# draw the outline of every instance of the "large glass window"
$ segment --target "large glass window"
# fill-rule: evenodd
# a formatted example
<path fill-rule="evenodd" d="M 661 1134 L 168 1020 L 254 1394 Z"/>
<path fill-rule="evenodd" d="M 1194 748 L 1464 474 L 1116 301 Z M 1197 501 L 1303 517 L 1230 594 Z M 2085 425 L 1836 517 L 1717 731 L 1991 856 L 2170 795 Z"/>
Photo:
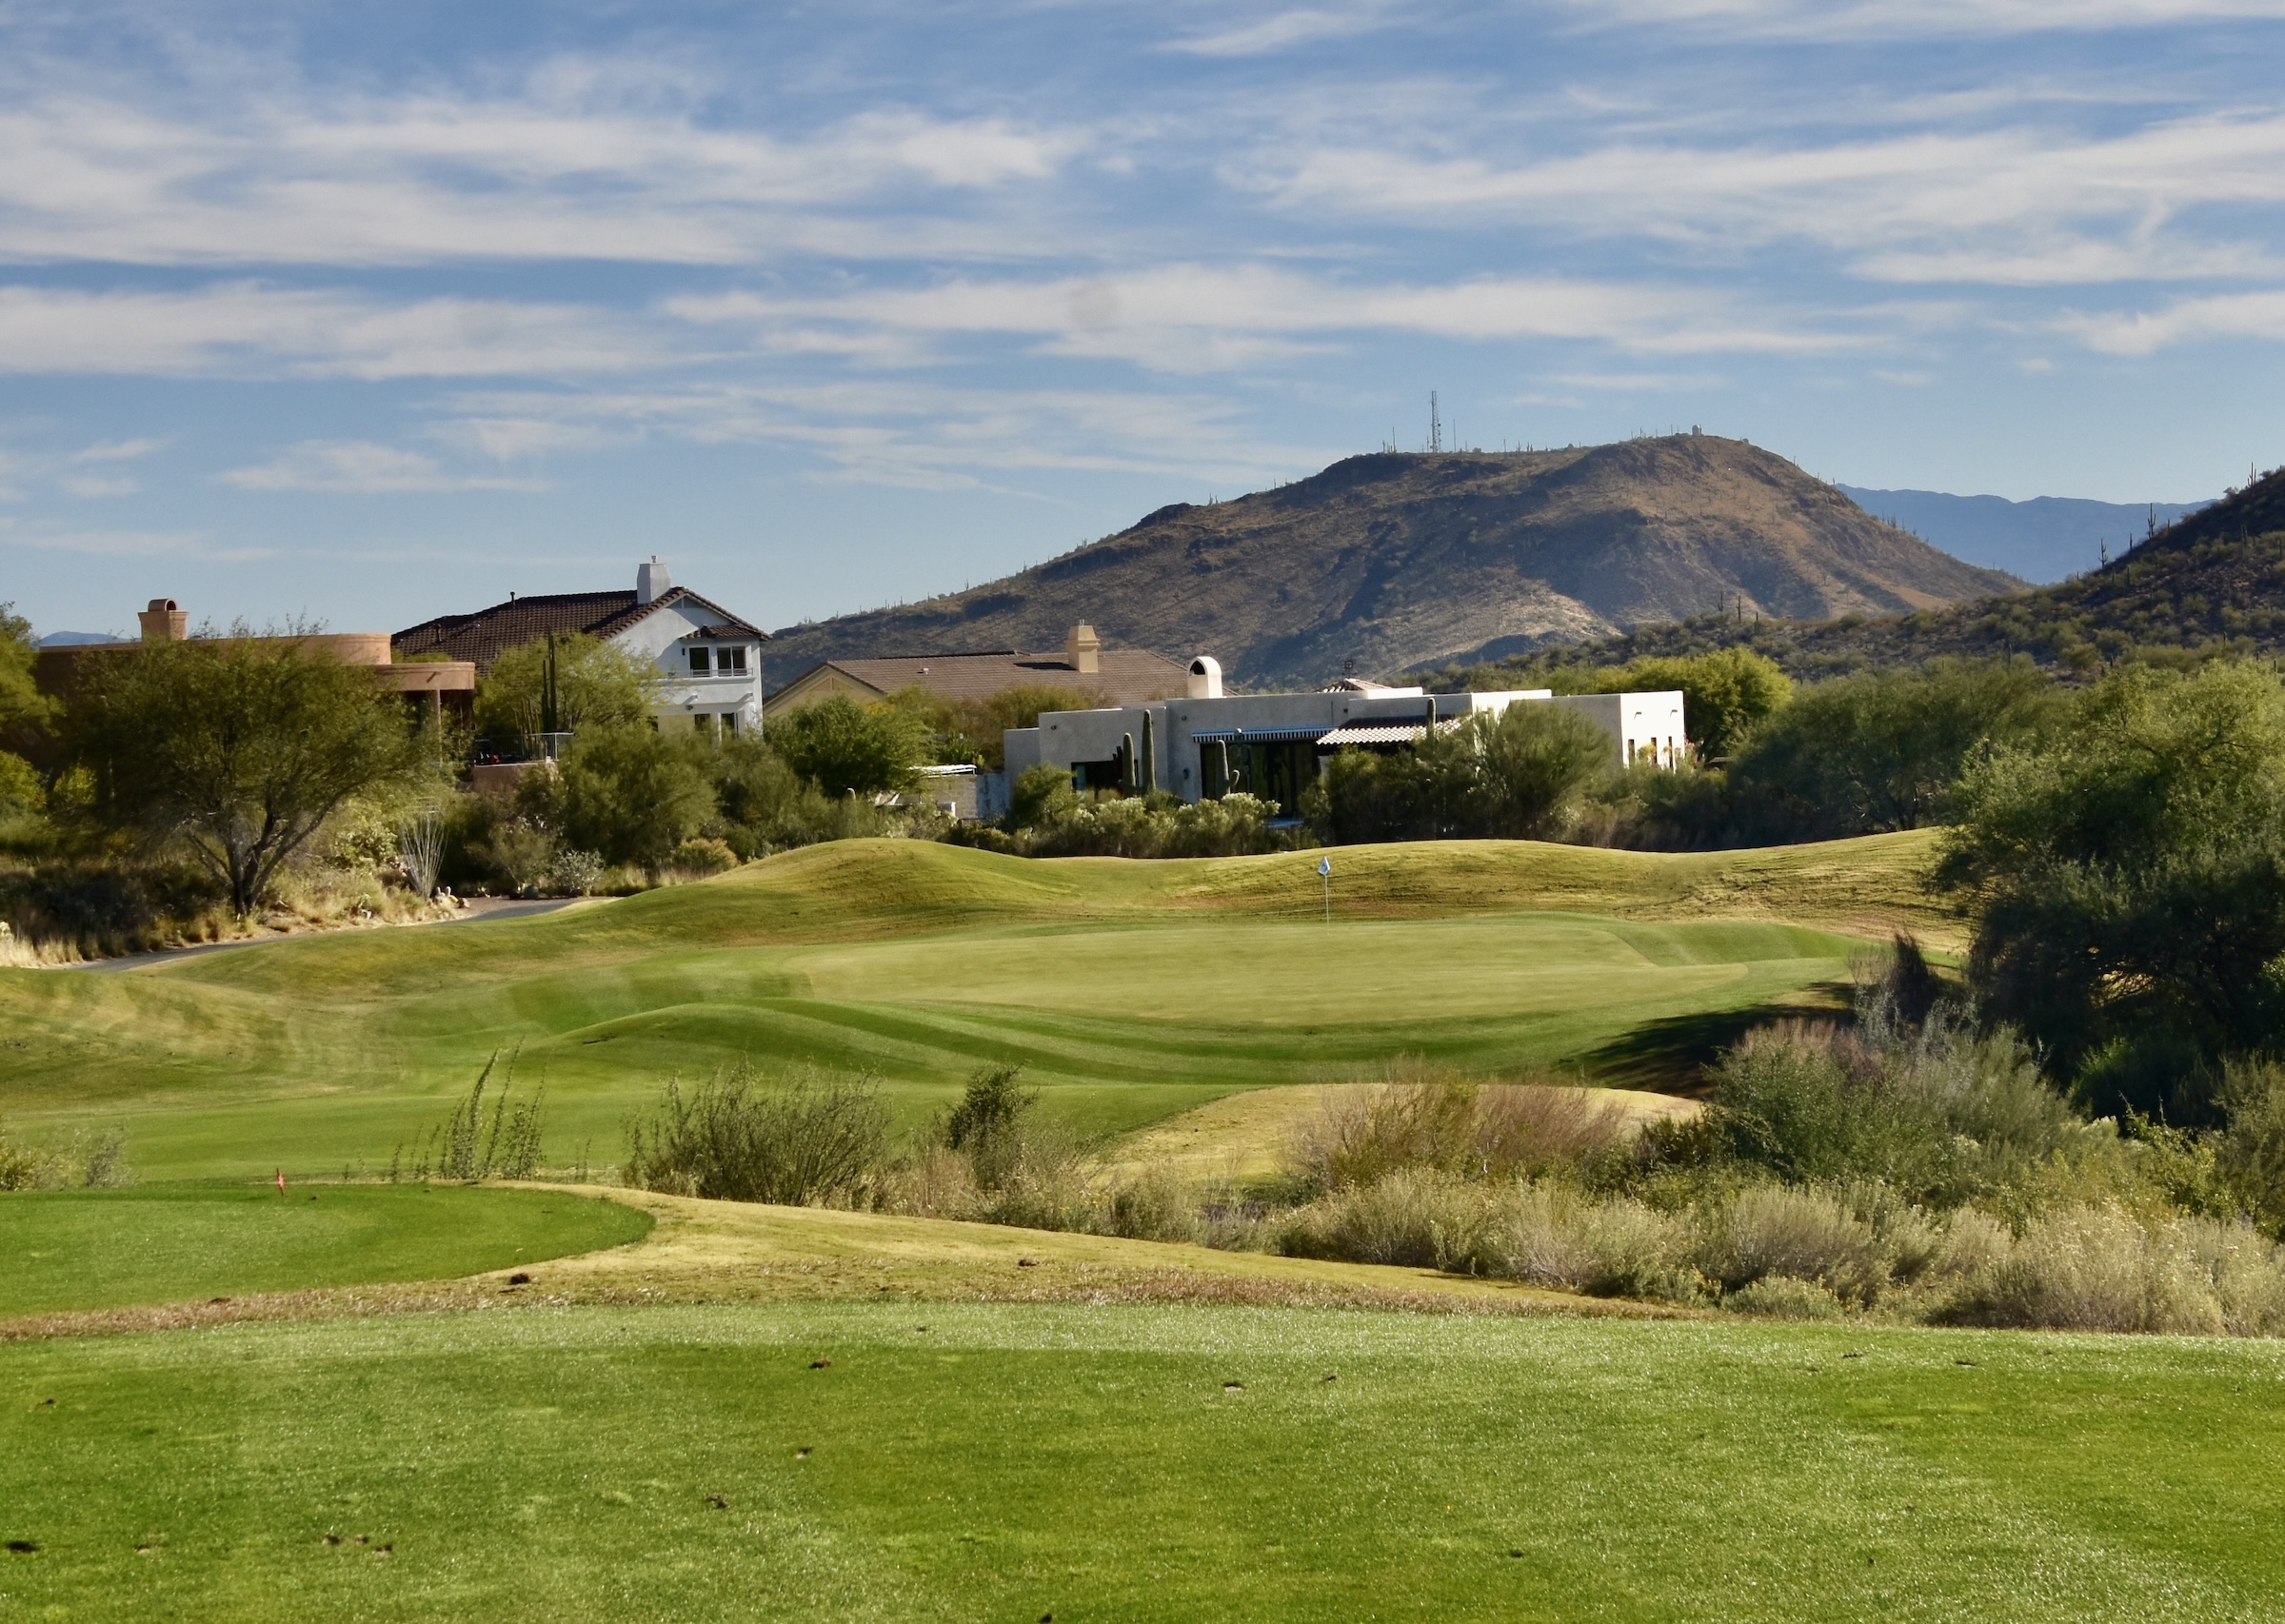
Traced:
<path fill-rule="evenodd" d="M 710 650 L 703 646 L 693 646 L 688 650 L 690 669 L 694 674 L 705 674 L 708 672 L 710 664 Z"/>
<path fill-rule="evenodd" d="M 1205 741 L 1201 746 L 1205 798 L 1215 799 L 1240 792 L 1278 802 L 1280 819 L 1300 817 L 1301 793 L 1318 779 L 1318 759 L 1313 743 L 1231 743 Z"/>

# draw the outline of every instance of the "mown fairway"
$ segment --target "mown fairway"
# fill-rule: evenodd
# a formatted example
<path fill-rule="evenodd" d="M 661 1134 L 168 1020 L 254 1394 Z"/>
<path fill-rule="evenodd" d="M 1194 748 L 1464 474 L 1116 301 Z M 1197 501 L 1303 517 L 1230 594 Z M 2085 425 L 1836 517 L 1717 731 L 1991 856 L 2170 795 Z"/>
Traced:
<path fill-rule="evenodd" d="M 186 1187 L 12 1194 L 0 1198 L 0 1237 L 8 1256 L 0 1273 L 0 1319 L 37 1313 L 192 1301 L 213 1296 L 456 1277 L 620 1245 L 646 1234 L 648 1218 L 624 1205 L 557 1192 L 430 1186 L 328 1186 L 317 1189 Z"/>
<path fill-rule="evenodd" d="M 1911 834 L 1773 851 L 1670 857 L 1508 842 L 1337 851 L 1336 918 L 1321 921 L 1314 854 L 1196 862 L 1026 862 L 924 842 L 861 842 L 788 854 L 717 881 L 526 920 L 319 937 L 115 974 L 0 971 L 0 1115 L 38 1131 L 117 1122 L 144 1178 L 381 1170 L 392 1151 L 441 1118 L 493 1051 L 520 1048 L 518 1086 L 548 1085 L 550 1161 L 611 1160 L 626 1116 L 645 1107 L 668 1074 L 701 1075 L 740 1055 L 879 1072 L 907 1121 L 934 1107 L 979 1063 L 1021 1061 L 1056 1111 L 1093 1130 L 1129 1129 L 1241 1087 L 1371 1077 L 1402 1052 L 1492 1074 L 1555 1063 L 1619 1077 L 1726 1029 L 1720 1018 L 1843 977 L 1849 953 L 1897 922 L 1943 927 L 1916 886 L 1927 841 Z"/>
<path fill-rule="evenodd" d="M 1313 1310 L 901 1302 L 435 1315 L 0 1344 L 0 1539 L 37 1549 L 0 1555 L 0 1615 L 26 1617 L 805 1619 L 1740 1619 L 2248 1620 L 2278 1617 L 2285 1564 L 2275 1525 L 2285 1472 L 2285 1351 L 2275 1345 L 1679 1322 L 1472 1318 Z"/>

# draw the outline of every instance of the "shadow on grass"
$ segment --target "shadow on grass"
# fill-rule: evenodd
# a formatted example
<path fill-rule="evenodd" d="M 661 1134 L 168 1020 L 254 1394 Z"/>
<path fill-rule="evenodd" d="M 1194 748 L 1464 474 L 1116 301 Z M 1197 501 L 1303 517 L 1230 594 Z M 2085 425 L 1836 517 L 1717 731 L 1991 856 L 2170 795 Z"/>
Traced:
<path fill-rule="evenodd" d="M 1703 1073 L 1722 1050 L 1739 1042 L 1751 1028 L 1789 1019 L 1846 1019 L 1848 1006 L 1846 983 L 1820 983 L 1777 1000 L 1729 1010 L 1699 1012 L 1650 1020 L 1580 1056 L 1580 1067 L 1602 1085 L 1647 1090 L 1696 1099 L 1704 1095 L 1709 1087 Z"/>

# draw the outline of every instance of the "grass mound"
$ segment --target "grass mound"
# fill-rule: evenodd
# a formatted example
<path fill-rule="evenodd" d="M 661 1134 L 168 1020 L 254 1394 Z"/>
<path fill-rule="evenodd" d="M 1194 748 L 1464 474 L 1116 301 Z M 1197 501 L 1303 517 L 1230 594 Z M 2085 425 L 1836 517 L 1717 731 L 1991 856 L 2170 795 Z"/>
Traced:
<path fill-rule="evenodd" d="M 562 1192 L 418 1186 L 330 1185 L 288 1188 L 192 1188 L 26 1194 L 0 1197 L 0 1231 L 7 1235 L 8 1266 L 0 1271 L 0 1317 L 181 1302 L 231 1295 L 462 1276 L 626 1244 L 646 1234 L 652 1219 L 639 1209 Z"/>

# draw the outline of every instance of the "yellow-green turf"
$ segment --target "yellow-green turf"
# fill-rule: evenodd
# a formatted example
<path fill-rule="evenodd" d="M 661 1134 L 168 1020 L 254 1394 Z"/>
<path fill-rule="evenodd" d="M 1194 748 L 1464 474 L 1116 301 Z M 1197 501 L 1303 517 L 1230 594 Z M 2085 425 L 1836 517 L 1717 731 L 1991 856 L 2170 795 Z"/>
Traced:
<path fill-rule="evenodd" d="M 0 1319 L 58 1310 L 94 1310 L 326 1286 L 434 1279 L 514 1267 L 639 1240 L 652 1226 L 647 1214 L 618 1203 L 554 1191 L 373 1185 L 290 1187 L 282 1195 L 273 1187 L 184 1187 L 0 1195 Z"/>
<path fill-rule="evenodd" d="M 936 1108 L 978 1064 L 1020 1061 L 1056 1111 L 1090 1131 L 1128 1130 L 1242 1087 L 1369 1078 L 1402 1052 L 1492 1075 L 1557 1064 L 1622 1081 L 1672 1083 L 1739 1013 L 1844 978 L 1850 953 L 1898 925 L 1942 937 L 1946 922 L 1920 887 L 1929 839 L 1914 834 L 1775 850 L 1670 856 L 1516 842 L 1447 842 L 1337 850 L 1332 921 L 1321 921 L 1315 853 L 1200 862 L 1029 862 L 923 842 L 856 842 L 789 853 L 714 881 L 518 920 L 318 936 L 114 973 L 0 970 L 0 1117 L 35 1135 L 123 1124 L 132 1163 L 146 1179 L 382 1169 L 395 1147 L 440 1120 L 492 1051 L 520 1048 L 518 1086 L 547 1082 L 550 1163 L 607 1162 L 667 1075 L 700 1076 L 739 1056 L 878 1071 L 906 1123 Z"/>
<path fill-rule="evenodd" d="M 726 1308 L 568 1309 L 293 1322 L 0 1344 L 0 1618 L 813 1620 L 1826 1620 L 2273 1621 L 2285 1610 L 2285 1347 L 2273 1343 L 1177 1306 L 880 1303 Z"/>

